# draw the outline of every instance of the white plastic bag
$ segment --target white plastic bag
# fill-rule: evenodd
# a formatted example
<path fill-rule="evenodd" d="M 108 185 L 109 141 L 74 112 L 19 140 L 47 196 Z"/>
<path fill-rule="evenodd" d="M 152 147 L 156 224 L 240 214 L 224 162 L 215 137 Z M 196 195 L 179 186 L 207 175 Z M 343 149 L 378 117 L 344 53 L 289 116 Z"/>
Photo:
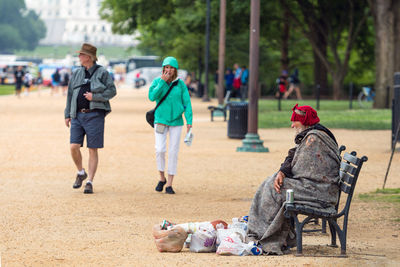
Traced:
<path fill-rule="evenodd" d="M 217 249 L 216 253 L 220 255 L 238 255 L 236 256 L 248 255 L 248 253 L 246 250 L 246 245 L 248 244 L 243 243 L 243 236 L 238 232 L 233 232 L 227 236 L 222 239 Z"/>
<path fill-rule="evenodd" d="M 213 225 L 209 222 L 188 222 L 190 223 L 186 223 L 178 224 L 172 227 L 178 226 L 184 229 L 188 234 L 192 234 L 196 232 L 201 227 L 204 229 L 212 230 L 214 229 Z"/>
<path fill-rule="evenodd" d="M 211 230 L 200 226 L 198 230 L 194 233 L 192 234 L 190 244 L 190 251 L 195 252 L 214 252 L 216 249 L 216 230 L 212 229 Z"/>
<path fill-rule="evenodd" d="M 217 249 L 218 247 L 222 241 L 224 239 L 234 233 L 241 230 L 239 230 L 230 228 L 226 229 L 217 229 L 217 236 L 216 243 Z M 243 234 L 244 236 L 244 233 Z"/>
<path fill-rule="evenodd" d="M 235 255 L 239 256 L 254 255 L 262 255 L 262 249 L 256 246 L 255 242 L 244 243 L 245 239 L 245 231 L 239 227 L 238 228 L 218 229 L 217 234 L 217 249 L 216 253 L 220 255 Z"/>
<path fill-rule="evenodd" d="M 193 138 L 192 128 L 190 128 L 184 139 L 184 143 L 188 146 L 191 146 Z"/>

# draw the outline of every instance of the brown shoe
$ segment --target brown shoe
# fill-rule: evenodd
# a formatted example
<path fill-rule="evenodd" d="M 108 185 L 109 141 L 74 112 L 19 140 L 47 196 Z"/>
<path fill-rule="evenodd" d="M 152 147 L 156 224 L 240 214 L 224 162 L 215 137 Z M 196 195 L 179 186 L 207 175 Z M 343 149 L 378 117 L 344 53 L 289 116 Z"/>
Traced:
<path fill-rule="evenodd" d="M 77 175 L 74 185 L 73 183 L 73 188 L 76 189 L 80 188 L 82 186 L 82 182 L 87 178 L 87 174 L 86 172 L 82 175 L 77 174 Z"/>
<path fill-rule="evenodd" d="M 93 192 L 93 188 L 92 183 L 86 183 L 84 190 L 84 194 L 92 194 Z"/>

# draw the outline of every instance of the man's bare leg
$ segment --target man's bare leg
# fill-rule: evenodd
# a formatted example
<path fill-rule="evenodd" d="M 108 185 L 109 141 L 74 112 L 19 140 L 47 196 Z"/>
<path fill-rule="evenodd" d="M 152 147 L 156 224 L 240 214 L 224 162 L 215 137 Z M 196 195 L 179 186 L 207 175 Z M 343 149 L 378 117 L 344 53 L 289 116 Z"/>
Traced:
<path fill-rule="evenodd" d="M 80 150 L 81 145 L 79 144 L 70 144 L 71 155 L 74 162 L 79 172 L 80 171 L 83 169 L 82 166 L 82 156 Z"/>
<path fill-rule="evenodd" d="M 92 182 L 94 178 L 95 174 L 97 170 L 98 162 L 98 149 L 96 148 L 89 148 L 89 158 L 88 175 L 88 181 Z"/>
<path fill-rule="evenodd" d="M 292 92 L 293 92 L 294 88 L 293 84 L 292 86 L 291 84 L 288 90 L 289 91 L 286 91 L 283 97 L 283 99 L 287 99 Z"/>
<path fill-rule="evenodd" d="M 302 100 L 301 92 L 299 87 L 295 87 L 296 95 L 298 100 Z"/>

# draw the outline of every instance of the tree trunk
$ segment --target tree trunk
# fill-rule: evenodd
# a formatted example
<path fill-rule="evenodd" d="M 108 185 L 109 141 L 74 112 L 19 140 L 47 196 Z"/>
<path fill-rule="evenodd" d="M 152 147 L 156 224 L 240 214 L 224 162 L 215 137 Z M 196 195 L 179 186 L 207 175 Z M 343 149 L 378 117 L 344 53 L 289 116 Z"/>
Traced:
<path fill-rule="evenodd" d="M 321 95 L 329 95 L 328 81 L 327 74 L 327 69 L 323 63 L 320 57 L 316 54 L 315 50 L 313 50 L 314 66 L 314 81 L 315 85 L 320 85 L 320 91 Z M 312 25 L 312 30 L 314 33 L 312 38 L 314 39 L 316 45 L 321 52 L 321 53 L 326 59 L 327 55 L 327 42 L 323 34 L 322 35 L 318 29 L 319 29 L 316 25 Z M 323 27 L 323 23 L 321 21 L 320 26 Z M 326 26 L 325 28 L 324 26 L 325 30 L 326 32 Z"/>
<path fill-rule="evenodd" d="M 288 11 L 286 7 L 282 7 L 284 8 L 283 17 L 283 22 L 284 20 L 283 27 L 281 37 L 281 43 L 282 41 L 281 48 L 281 70 L 284 70 L 289 71 L 289 36 L 290 32 L 289 23 L 289 16 Z"/>
<path fill-rule="evenodd" d="M 394 59 L 394 16 L 392 6 L 390 1 L 382 0 L 372 0 L 372 10 L 374 18 L 375 34 L 375 62 L 376 66 L 375 89 L 376 95 L 374 104 L 374 108 L 386 108 L 387 100 L 388 96 L 386 91 L 388 86 L 392 87 L 393 83 L 394 65 L 395 60 Z"/>
<path fill-rule="evenodd" d="M 334 72 L 336 73 L 332 73 L 332 78 L 333 96 L 333 100 L 339 100 L 341 96 L 342 87 L 343 87 L 344 76 L 343 72 Z"/>
<path fill-rule="evenodd" d="M 202 83 L 202 69 L 203 71 L 202 67 L 203 65 L 202 58 L 202 51 L 201 47 L 199 47 L 198 54 L 198 82 L 199 80 L 198 88 L 200 88 Z"/>
<path fill-rule="evenodd" d="M 305 22 L 301 21 L 298 15 L 294 12 L 286 1 L 282 0 L 281 3 L 288 8 L 290 17 L 303 33 L 305 37 L 309 40 L 314 52 L 316 56 L 318 56 L 321 62 L 332 77 L 333 81 L 333 99 L 340 99 L 344 77 L 347 73 L 348 66 L 351 54 L 351 50 L 358 35 L 367 18 L 368 14 L 365 12 L 356 20 L 354 20 L 354 14 L 360 10 L 354 10 L 354 4 L 355 0 L 348 0 L 348 10 L 343 10 L 343 12 L 348 12 L 350 21 L 348 25 L 333 26 L 326 17 L 328 10 L 325 10 L 317 15 L 315 13 L 315 7 L 313 4 L 321 1 L 298 0 L 296 1 L 299 7 Z M 329 57 L 319 48 L 321 48 L 318 44 L 318 36 L 316 32 L 326 35 L 325 39 L 327 44 L 325 48 L 330 50 L 332 55 Z M 345 30 L 349 34 L 345 43 L 345 49 L 344 53 L 340 51 L 339 38 Z M 326 31 L 322 28 L 326 27 L 332 30 Z M 319 31 L 314 31 L 312 27 L 317 27 Z M 326 24 L 320 24 L 323 20 Z M 304 25 L 308 25 L 308 29 Z M 344 30 L 346 26 L 348 29 Z"/>
<path fill-rule="evenodd" d="M 315 52 L 313 52 L 314 64 L 314 82 L 316 85 L 320 85 L 320 91 L 321 95 L 329 96 L 329 91 L 327 74 L 327 70 L 320 58 Z M 326 46 L 325 48 L 325 56 L 326 54 Z"/>

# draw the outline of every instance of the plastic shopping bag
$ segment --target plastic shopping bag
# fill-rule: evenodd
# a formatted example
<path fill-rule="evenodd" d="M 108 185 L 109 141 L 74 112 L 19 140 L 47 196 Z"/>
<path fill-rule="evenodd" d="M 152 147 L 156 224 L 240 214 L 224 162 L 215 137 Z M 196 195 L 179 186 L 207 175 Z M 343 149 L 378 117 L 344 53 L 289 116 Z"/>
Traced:
<path fill-rule="evenodd" d="M 190 251 L 195 252 L 214 252 L 216 249 L 216 230 L 207 228 L 199 227 L 199 228 L 196 232 L 192 234 L 190 244 Z"/>

